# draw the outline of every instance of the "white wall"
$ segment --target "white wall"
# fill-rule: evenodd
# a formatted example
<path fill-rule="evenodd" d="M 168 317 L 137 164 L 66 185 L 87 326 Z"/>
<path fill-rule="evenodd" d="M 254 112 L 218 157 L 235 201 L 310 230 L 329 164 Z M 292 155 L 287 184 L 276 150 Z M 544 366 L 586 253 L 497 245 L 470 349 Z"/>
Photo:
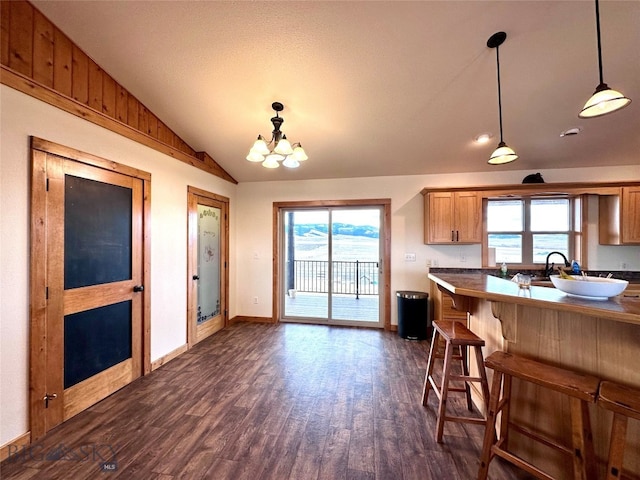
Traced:
<path fill-rule="evenodd" d="M 428 289 L 427 260 L 435 261 L 438 267 L 459 268 L 481 268 L 481 245 L 424 245 L 423 240 L 423 198 L 419 191 L 426 187 L 456 187 L 501 184 L 519 184 L 526 175 L 535 171 L 535 167 L 529 170 L 505 172 L 440 175 L 430 175 L 278 182 L 243 183 L 238 186 L 237 245 L 237 309 L 242 315 L 268 317 L 272 316 L 272 203 L 285 201 L 360 199 L 369 198 L 391 198 L 392 221 L 391 246 L 391 324 L 397 324 L 395 294 L 399 290 L 413 290 L 424 291 Z M 541 172 L 547 183 L 558 182 L 621 181 L 640 180 L 640 167 L 608 168 L 568 169 Z M 620 270 L 620 262 L 625 260 L 628 270 L 640 271 L 640 246 L 613 247 L 599 246 L 594 239 L 589 250 L 589 268 L 596 270 Z M 591 201 L 589 229 L 590 238 L 597 239 L 597 209 Z M 407 263 L 404 259 L 404 253 L 416 253 L 416 261 Z M 258 297 L 259 304 L 252 303 L 254 297 Z"/>
<path fill-rule="evenodd" d="M 186 343 L 186 292 L 187 184 L 230 198 L 230 259 L 235 255 L 234 229 L 235 201 L 237 186 L 167 156 L 2 85 L 0 92 L 1 119 L 0 130 L 0 365 L 0 446 L 28 431 L 28 399 L 29 271 L 29 195 L 30 161 L 29 136 L 35 136 L 143 170 L 151 173 L 151 361 L 157 359 Z M 230 317 L 235 315 L 235 289 L 230 288 Z M 234 285 L 236 272 L 231 261 L 230 280 Z"/>

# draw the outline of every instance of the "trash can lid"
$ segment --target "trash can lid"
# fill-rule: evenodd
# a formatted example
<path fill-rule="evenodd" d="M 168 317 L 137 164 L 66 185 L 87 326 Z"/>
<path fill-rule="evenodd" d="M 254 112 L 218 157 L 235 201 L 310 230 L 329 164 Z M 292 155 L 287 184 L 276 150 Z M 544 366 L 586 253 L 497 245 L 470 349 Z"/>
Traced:
<path fill-rule="evenodd" d="M 397 297 L 409 299 L 424 299 L 428 298 L 428 293 L 424 292 L 414 291 L 398 291 L 397 293 Z"/>

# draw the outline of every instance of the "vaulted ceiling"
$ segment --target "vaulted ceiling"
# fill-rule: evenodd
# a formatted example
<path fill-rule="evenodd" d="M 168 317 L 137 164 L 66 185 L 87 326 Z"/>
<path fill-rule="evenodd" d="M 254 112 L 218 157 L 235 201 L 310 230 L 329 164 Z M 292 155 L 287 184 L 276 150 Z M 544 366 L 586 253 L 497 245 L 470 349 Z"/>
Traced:
<path fill-rule="evenodd" d="M 640 164 L 640 1 L 602 1 L 600 5 L 604 81 L 634 100 L 629 107 L 613 114 L 593 119 L 578 119 L 578 113 L 599 82 L 594 1 L 381 1 L 371 2 L 73 1 L 36 0 L 32 3 L 114 78 L 197 151 L 206 151 L 239 182 L 420 174 L 517 170 L 536 172 L 547 169 Z M 244 159 L 258 133 L 270 137 L 273 101 L 284 103 L 282 129 L 290 140 L 302 143 L 310 159 L 299 168 L 270 170 Z M 487 39 L 496 31 L 506 31 L 508 40 L 500 47 L 504 140 L 521 156 L 516 162 L 499 167 L 486 164 L 499 139 L 495 50 L 486 47 Z M 494 135 L 488 144 L 478 145 L 472 138 L 485 131 Z M 561 132 L 574 127 L 582 129 L 578 135 L 560 137 Z"/>

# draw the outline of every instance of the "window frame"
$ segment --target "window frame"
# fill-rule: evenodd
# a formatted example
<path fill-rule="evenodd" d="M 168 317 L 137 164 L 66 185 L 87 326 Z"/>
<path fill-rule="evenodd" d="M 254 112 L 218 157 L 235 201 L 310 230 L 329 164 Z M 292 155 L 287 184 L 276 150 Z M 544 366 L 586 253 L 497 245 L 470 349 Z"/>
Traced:
<path fill-rule="evenodd" d="M 533 234 L 550 233 L 566 233 L 558 231 L 531 232 L 531 201 L 536 200 L 543 200 L 547 199 L 554 200 L 561 199 L 569 201 L 568 236 L 568 260 L 576 259 L 581 264 L 586 263 L 586 258 L 582 258 L 583 244 L 585 237 L 584 211 L 585 199 L 581 196 L 565 195 L 510 195 L 506 197 L 484 197 L 482 203 L 483 221 L 482 244 L 482 266 L 492 268 L 497 267 L 497 258 L 496 265 L 489 265 L 488 251 L 489 235 L 501 232 L 488 232 L 488 210 L 489 202 L 518 200 L 523 202 L 523 230 L 519 232 L 503 232 L 522 235 L 522 263 L 507 263 L 508 268 L 514 268 L 538 270 L 545 265 L 533 262 Z"/>

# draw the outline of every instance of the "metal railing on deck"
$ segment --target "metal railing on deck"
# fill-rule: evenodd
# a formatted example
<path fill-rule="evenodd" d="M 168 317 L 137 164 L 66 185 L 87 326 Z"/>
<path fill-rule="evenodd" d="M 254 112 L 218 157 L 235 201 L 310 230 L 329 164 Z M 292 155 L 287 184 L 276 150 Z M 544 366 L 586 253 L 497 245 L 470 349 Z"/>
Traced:
<path fill-rule="evenodd" d="M 333 294 L 353 294 L 357 298 L 361 295 L 378 295 L 379 266 L 378 262 L 346 261 L 333 261 L 332 268 Z M 322 293 L 328 293 L 328 287 L 329 277 L 328 273 L 329 263 L 325 261 L 305 260 L 294 260 L 294 289 L 299 292 Z"/>

